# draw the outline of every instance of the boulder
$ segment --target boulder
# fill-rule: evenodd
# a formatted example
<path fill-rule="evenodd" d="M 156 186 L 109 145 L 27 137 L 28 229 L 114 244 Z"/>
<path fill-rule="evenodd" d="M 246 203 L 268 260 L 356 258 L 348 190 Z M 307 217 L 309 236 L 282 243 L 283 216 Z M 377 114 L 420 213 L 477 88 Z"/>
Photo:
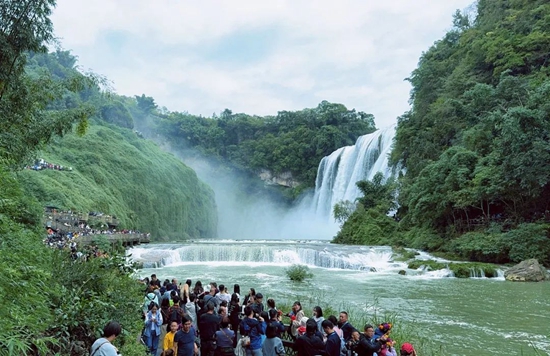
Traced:
<path fill-rule="evenodd" d="M 543 281 L 549 279 L 548 273 L 543 266 L 540 265 L 537 259 L 530 259 L 521 262 L 507 270 L 504 274 L 506 280 L 509 281 L 536 282 Z"/>
<path fill-rule="evenodd" d="M 398 273 L 400 275 L 406 275 L 407 274 L 405 270 L 399 270 Z"/>

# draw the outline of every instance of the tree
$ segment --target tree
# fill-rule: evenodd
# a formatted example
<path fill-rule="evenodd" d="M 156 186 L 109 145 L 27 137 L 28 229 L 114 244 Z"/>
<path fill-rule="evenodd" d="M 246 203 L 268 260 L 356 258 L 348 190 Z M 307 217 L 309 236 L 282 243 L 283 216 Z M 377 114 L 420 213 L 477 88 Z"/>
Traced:
<path fill-rule="evenodd" d="M 154 100 L 154 98 L 147 96 L 146 97 L 144 93 L 140 96 L 136 95 L 134 96 L 137 102 L 137 105 L 140 110 L 145 114 L 149 114 L 156 110 L 158 106 L 157 105 Z"/>
<path fill-rule="evenodd" d="M 51 103 L 62 98 L 68 92 L 76 93 L 88 86 L 95 86 L 99 82 L 96 77 L 77 74 L 62 80 L 54 80 L 49 72 L 25 73 L 25 65 L 28 51 L 46 52 L 46 44 L 53 42 L 52 26 L 49 16 L 55 4 L 55 0 L 29 0 L 25 1 L 3 0 L 0 14 L 0 118 L 0 159 L 11 165 L 19 164 L 41 145 L 48 142 L 53 135 L 61 135 L 72 129 L 73 123 L 78 123 L 77 132 L 83 134 L 87 126 L 87 119 L 93 112 L 90 106 L 83 105 L 67 110 L 48 110 Z"/>
<path fill-rule="evenodd" d="M 345 222 L 352 214 L 355 210 L 356 206 L 356 204 L 348 200 L 344 200 L 346 201 L 341 201 L 335 204 L 333 208 L 333 215 L 336 221 L 342 226 Z"/>

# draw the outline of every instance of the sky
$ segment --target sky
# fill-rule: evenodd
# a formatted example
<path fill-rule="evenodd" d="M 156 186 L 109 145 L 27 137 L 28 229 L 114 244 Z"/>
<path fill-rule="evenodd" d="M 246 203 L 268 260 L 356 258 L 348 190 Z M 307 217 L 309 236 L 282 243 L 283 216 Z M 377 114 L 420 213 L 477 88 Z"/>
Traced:
<path fill-rule="evenodd" d="M 153 97 L 158 105 L 172 111 L 183 111 L 208 117 L 227 108 L 234 112 L 255 115 L 276 115 L 278 111 L 316 107 L 323 100 L 344 104 L 348 108 L 373 114 L 378 128 L 392 125 L 409 107 L 410 84 L 405 80 L 416 67 L 421 54 L 452 27 L 452 16 L 455 11 L 470 8 L 474 0 L 260 0 L 210 0 L 196 1 L 174 0 L 58 0 L 52 18 L 55 33 L 63 49 L 69 50 L 78 57 L 81 69 L 106 76 L 117 94 L 130 96 L 143 94 Z"/>

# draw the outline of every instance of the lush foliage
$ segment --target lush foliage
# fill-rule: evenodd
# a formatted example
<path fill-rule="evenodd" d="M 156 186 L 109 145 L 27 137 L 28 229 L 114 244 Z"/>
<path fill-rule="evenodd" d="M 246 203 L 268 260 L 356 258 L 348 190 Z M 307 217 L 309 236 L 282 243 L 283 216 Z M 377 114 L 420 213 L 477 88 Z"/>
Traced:
<path fill-rule="evenodd" d="M 0 168 L 0 270 L 0 298 L 10 306 L 0 310 L 0 355 L 22 355 L 29 354 L 52 355 L 56 352 L 62 355 L 71 354 L 71 350 L 79 348 L 87 349 L 98 336 L 104 324 L 111 319 L 119 320 L 125 328 L 125 335 L 117 341 L 119 347 L 134 340 L 139 328 L 139 305 L 135 301 L 139 299 L 140 293 L 123 256 L 115 250 L 109 251 L 111 257 L 91 259 L 86 262 L 71 260 L 68 253 L 51 249 L 43 244 L 43 231 L 38 224 L 41 213 L 41 206 L 21 189 L 13 173 Z"/>
<path fill-rule="evenodd" d="M 1 1 L 0 20 L 0 271 L 0 298 L 5 306 L 0 312 L 0 355 L 65 355 L 86 354 L 108 320 L 118 320 L 123 325 L 123 333 L 116 341 L 123 354 L 136 355 L 145 352 L 135 341 L 141 327 L 139 304 L 141 289 L 132 276 L 132 266 L 127 265 L 122 249 L 105 245 L 105 257 L 73 261 L 67 252 L 51 249 L 43 243 L 44 229 L 41 225 L 42 203 L 51 202 L 61 207 L 108 211 L 112 208 L 130 228 L 155 229 L 160 234 L 172 228 L 194 236 L 210 236 L 214 234 L 215 220 L 213 198 L 210 190 L 198 181 L 194 173 L 171 156 L 161 154 L 157 147 L 140 139 L 130 130 L 94 126 L 84 140 L 71 133 L 75 125 L 78 136 L 84 134 L 91 116 L 127 127 L 133 127 L 127 111 L 100 91 L 98 79 L 92 75 L 84 75 L 75 70 L 75 58 L 62 50 L 48 56 L 42 53 L 53 38 L 49 17 L 55 0 Z M 16 172 L 35 157 L 38 149 L 45 149 L 44 157 L 56 163 L 74 167 L 73 172 L 48 170 Z M 130 186 L 127 182 L 136 180 L 145 186 Z M 156 216 L 152 211 L 159 211 L 166 216 Z M 40 202 L 30 193 L 39 194 Z M 169 198 L 180 199 L 178 204 Z M 161 210 L 158 206 L 175 211 Z M 25 180 L 24 190 L 20 181 Z"/>
<path fill-rule="evenodd" d="M 383 217 L 383 209 L 375 213 L 367 200 L 376 198 L 376 191 L 365 192 L 362 204 L 343 226 L 335 241 L 358 243 L 396 243 L 421 248 L 447 251 L 472 260 L 496 262 L 516 262 L 525 258 L 536 257 L 546 264 L 550 264 L 550 232 L 548 223 L 550 219 L 550 72 L 550 7 L 546 1 L 518 1 L 479 0 L 476 15 L 457 12 L 454 17 L 454 28 L 422 55 L 418 66 L 409 79 L 413 87 L 411 98 L 413 109 L 399 118 L 392 161 L 407 170 L 399 183 L 398 236 L 391 236 L 395 228 Z"/>
<path fill-rule="evenodd" d="M 59 85 L 60 94 L 48 97 L 49 101 L 40 112 L 41 117 L 71 116 L 74 108 L 89 108 L 93 119 L 85 121 L 86 125 L 93 124 L 86 136 L 72 134 L 53 140 L 52 135 L 66 133 L 71 127 L 70 122 L 61 121 L 53 126 L 51 120 L 42 122 L 47 127 L 41 127 L 47 134 L 50 145 L 44 146 L 37 142 L 34 146 L 25 145 L 25 155 L 18 155 L 19 162 L 25 157 L 31 156 L 44 158 L 49 162 L 73 168 L 72 172 L 51 170 L 37 171 L 24 170 L 17 177 L 29 195 L 36 197 L 42 204 L 79 211 L 98 211 L 116 215 L 124 228 L 151 232 L 155 239 L 182 239 L 192 237 L 212 237 L 216 235 L 217 223 L 216 210 L 212 191 L 197 179 L 196 174 L 174 157 L 161 151 L 157 146 L 129 130 L 134 124 L 133 117 L 123 97 L 101 91 L 99 86 L 92 82 L 87 87 L 75 87 L 74 91 L 66 89 L 61 84 L 76 78 L 86 78 L 76 70 L 76 58 L 66 51 L 59 50 L 51 54 L 33 53 L 28 55 L 26 72 L 29 77 L 46 76 L 53 85 Z M 33 133 L 14 125 L 21 137 L 34 137 Z M 44 148 L 39 156 L 34 152 L 38 148 Z M 18 122 L 25 127 L 30 127 L 24 122 Z M 67 129 L 58 130 L 60 124 Z"/>
<path fill-rule="evenodd" d="M 45 52 L 47 43 L 53 42 L 52 24 L 49 18 L 55 0 L 41 0 L 39 1 L 3 1 L 0 17 L 0 159 L 9 164 L 15 164 L 32 154 L 33 150 L 46 143 L 56 134 L 60 135 L 72 130 L 72 123 L 78 123 L 77 132 L 81 134 L 86 130 L 87 120 L 93 110 L 87 105 L 73 105 L 64 108 L 48 107 L 54 101 L 63 99 L 64 95 L 77 92 L 96 85 L 98 81 L 96 77 L 89 75 L 85 76 L 75 71 L 61 80 L 55 80 L 54 75 L 47 71 L 26 71 L 28 52 Z"/>
<path fill-rule="evenodd" d="M 388 213 L 395 208 L 395 196 L 396 186 L 393 180 L 384 181 L 384 177 L 380 172 L 374 176 L 372 181 L 361 181 L 356 183 L 363 196 L 357 200 L 356 208 L 342 225 L 341 229 L 333 241 L 337 243 L 352 244 L 380 245 L 393 243 L 397 235 L 397 222 L 392 218 L 388 216 Z M 333 213 L 335 218 L 339 219 L 349 213 L 349 204 L 345 202 L 335 205 Z"/>
<path fill-rule="evenodd" d="M 305 265 L 294 264 L 289 267 L 286 271 L 286 273 L 289 279 L 293 281 L 300 282 L 304 281 L 306 279 L 312 278 L 313 276 L 308 267 Z"/>
<path fill-rule="evenodd" d="M 257 173 L 264 169 L 276 174 L 290 172 L 296 180 L 309 187 L 314 185 L 317 168 L 321 158 L 329 154 L 340 147 L 353 144 L 359 136 L 374 131 L 374 119 L 372 115 L 347 109 L 344 105 L 323 101 L 315 109 L 306 109 L 294 112 L 282 111 L 275 116 L 261 117 L 242 114 L 234 114 L 227 109 L 218 117 L 208 118 L 177 112 L 162 114 L 157 111 L 155 121 L 156 129 L 171 142 L 177 145 L 185 144 L 196 148 L 209 155 L 216 157 L 246 171 Z"/>
<path fill-rule="evenodd" d="M 209 238 L 217 235 L 217 218 L 214 197 L 210 188 L 200 181 L 194 172 L 175 157 L 162 151 L 152 142 L 139 137 L 132 131 L 115 127 L 92 125 L 85 136 L 68 135 L 58 140 L 42 152 L 46 161 L 72 167 L 73 171 L 41 170 L 43 171 L 25 170 L 18 172 L 18 178 L 28 193 L 36 197 L 44 205 L 51 205 L 75 211 L 99 211 L 116 215 L 123 227 L 152 233 L 155 239 L 168 240 L 179 240 L 187 238 Z"/>

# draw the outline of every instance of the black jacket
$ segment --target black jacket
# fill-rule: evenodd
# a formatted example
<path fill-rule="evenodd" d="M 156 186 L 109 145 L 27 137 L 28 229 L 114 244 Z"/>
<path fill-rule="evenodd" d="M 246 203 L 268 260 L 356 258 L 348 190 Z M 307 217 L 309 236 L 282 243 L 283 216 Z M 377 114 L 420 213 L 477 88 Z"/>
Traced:
<path fill-rule="evenodd" d="M 325 355 L 325 346 L 322 339 L 317 336 L 318 335 L 312 334 L 306 334 L 298 337 L 295 342 L 294 346 L 294 350 L 297 351 L 297 356 L 306 356 Z"/>

